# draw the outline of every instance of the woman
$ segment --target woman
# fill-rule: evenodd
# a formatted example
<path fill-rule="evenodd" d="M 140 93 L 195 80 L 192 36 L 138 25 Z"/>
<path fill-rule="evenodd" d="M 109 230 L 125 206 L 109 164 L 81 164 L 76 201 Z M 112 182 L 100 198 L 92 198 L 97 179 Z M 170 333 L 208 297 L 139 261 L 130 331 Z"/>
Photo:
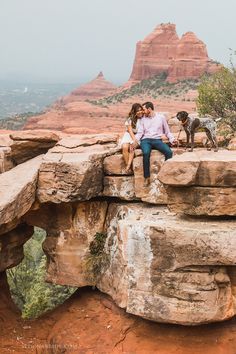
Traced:
<path fill-rule="evenodd" d="M 127 173 L 131 172 L 131 166 L 134 156 L 134 152 L 133 143 L 136 141 L 135 136 L 136 133 L 138 128 L 139 120 L 143 115 L 143 110 L 142 105 L 138 103 L 134 103 L 132 106 L 127 119 L 125 123 L 126 131 L 121 140 L 122 152 L 123 156 L 126 166 L 125 172 Z"/>

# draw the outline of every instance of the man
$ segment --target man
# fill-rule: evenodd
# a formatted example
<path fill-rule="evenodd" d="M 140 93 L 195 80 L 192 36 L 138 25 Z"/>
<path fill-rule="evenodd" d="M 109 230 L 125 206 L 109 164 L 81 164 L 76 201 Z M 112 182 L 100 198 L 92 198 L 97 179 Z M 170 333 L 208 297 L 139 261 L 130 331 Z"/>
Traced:
<path fill-rule="evenodd" d="M 171 133 L 165 117 L 161 114 L 154 112 L 154 106 L 152 102 L 147 102 L 143 104 L 144 117 L 141 119 L 137 133 L 135 136 L 136 138 L 136 144 L 134 145 L 140 144 L 143 154 L 143 159 L 144 183 L 145 188 L 150 184 L 150 158 L 151 150 L 154 149 L 160 151 L 165 156 L 165 160 L 170 159 L 173 155 L 172 151 L 169 146 L 162 141 L 162 135 L 166 135 L 169 140 L 171 144 L 175 144 L 175 138 Z"/>

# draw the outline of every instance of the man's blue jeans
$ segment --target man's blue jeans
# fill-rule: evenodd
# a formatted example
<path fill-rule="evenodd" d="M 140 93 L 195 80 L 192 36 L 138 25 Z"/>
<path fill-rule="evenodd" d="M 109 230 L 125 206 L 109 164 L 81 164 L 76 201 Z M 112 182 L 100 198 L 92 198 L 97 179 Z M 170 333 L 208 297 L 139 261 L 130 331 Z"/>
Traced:
<path fill-rule="evenodd" d="M 146 178 L 150 177 L 150 158 L 151 150 L 154 149 L 160 151 L 165 156 L 165 160 L 169 159 L 172 157 L 173 153 L 169 146 L 166 144 L 160 139 L 155 139 L 148 138 L 141 140 L 141 141 L 140 145 L 143 153 L 143 165 L 144 177 Z"/>

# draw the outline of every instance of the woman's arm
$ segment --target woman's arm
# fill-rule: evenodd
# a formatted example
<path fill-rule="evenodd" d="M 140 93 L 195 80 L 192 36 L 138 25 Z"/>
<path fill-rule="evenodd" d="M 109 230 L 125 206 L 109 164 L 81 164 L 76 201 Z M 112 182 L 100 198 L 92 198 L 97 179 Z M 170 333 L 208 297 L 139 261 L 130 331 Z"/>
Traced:
<path fill-rule="evenodd" d="M 128 127 L 128 131 L 133 141 L 137 140 L 136 139 L 132 129 L 132 127 L 130 124 Z"/>

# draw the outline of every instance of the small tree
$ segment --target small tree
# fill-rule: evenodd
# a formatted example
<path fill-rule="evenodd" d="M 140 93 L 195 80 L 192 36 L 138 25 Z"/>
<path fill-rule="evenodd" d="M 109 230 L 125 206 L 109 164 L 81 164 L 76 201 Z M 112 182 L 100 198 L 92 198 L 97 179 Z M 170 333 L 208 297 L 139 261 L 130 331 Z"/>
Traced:
<path fill-rule="evenodd" d="M 199 114 L 203 115 L 208 114 L 214 117 L 220 117 L 222 118 L 220 123 L 227 127 L 230 132 L 236 132 L 236 69 L 231 60 L 231 67 L 229 68 L 222 67 L 219 71 L 211 76 L 205 76 L 199 86 L 198 91 L 199 95 L 197 101 L 197 107 Z"/>

